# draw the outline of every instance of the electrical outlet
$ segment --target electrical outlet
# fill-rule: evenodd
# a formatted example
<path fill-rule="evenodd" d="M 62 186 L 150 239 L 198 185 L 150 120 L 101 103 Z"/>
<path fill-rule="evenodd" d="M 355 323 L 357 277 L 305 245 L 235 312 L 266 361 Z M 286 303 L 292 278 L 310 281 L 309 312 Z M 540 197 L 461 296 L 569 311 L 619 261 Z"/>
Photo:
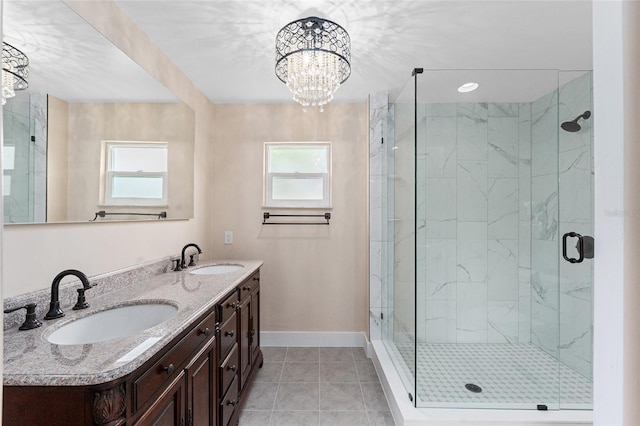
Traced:
<path fill-rule="evenodd" d="M 225 231 L 224 236 L 224 243 L 225 245 L 229 245 L 233 244 L 233 232 L 231 231 Z"/>

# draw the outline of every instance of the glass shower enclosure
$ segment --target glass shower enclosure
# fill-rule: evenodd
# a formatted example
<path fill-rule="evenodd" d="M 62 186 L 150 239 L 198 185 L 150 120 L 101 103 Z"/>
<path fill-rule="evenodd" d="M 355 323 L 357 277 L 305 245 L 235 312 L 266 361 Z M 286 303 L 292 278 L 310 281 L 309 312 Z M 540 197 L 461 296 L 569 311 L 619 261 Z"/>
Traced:
<path fill-rule="evenodd" d="M 554 70 L 415 70 L 405 89 L 389 104 L 383 131 L 385 138 L 381 218 L 382 246 L 382 340 L 403 381 L 410 399 L 417 407 L 555 410 L 592 408 L 593 263 L 590 259 L 588 236 L 593 235 L 593 181 L 592 92 L 591 71 L 569 72 Z M 467 82 L 479 82 L 478 90 L 461 94 L 455 89 Z"/>
<path fill-rule="evenodd" d="M 7 99 L 3 109 L 3 179 L 4 223 L 41 223 L 46 221 L 46 188 L 47 146 L 46 135 L 47 130 L 46 95 L 33 92 L 19 91 L 14 97 Z"/>

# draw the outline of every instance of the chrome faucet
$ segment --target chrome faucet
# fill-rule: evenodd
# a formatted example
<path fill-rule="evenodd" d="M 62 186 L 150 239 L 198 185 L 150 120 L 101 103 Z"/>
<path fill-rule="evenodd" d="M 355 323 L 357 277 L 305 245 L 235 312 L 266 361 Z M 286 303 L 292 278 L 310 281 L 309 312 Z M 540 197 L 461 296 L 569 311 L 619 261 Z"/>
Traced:
<path fill-rule="evenodd" d="M 195 266 L 195 264 L 193 261 L 193 255 L 191 258 L 191 262 L 187 265 L 185 263 L 185 253 L 187 249 L 187 248 L 192 247 L 196 248 L 198 252 L 198 254 L 202 254 L 202 251 L 198 245 L 194 243 L 189 243 L 184 246 L 182 250 L 181 255 L 180 267 L 183 269 L 189 266 Z"/>
<path fill-rule="evenodd" d="M 84 291 L 92 287 L 86 275 L 82 271 L 71 269 L 60 272 L 54 279 L 51 288 L 51 295 L 50 308 L 48 312 L 44 317 L 45 320 L 49 320 L 59 318 L 64 316 L 64 312 L 60 309 L 59 294 L 59 285 L 61 281 L 65 276 L 72 275 L 77 276 L 83 285 L 83 288 L 78 290 L 79 295 L 84 299 Z M 74 307 L 74 309 L 82 309 L 89 306 L 84 300 L 81 308 Z"/>

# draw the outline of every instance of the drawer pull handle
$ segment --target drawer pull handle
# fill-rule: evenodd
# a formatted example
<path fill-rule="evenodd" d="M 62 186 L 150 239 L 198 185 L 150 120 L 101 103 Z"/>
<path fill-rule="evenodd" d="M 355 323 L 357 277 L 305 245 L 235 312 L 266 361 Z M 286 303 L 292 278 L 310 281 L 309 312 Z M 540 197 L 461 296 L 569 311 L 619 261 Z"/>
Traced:
<path fill-rule="evenodd" d="M 169 376 L 170 375 L 174 372 L 175 368 L 173 364 L 169 364 L 168 366 L 162 368 L 162 370 L 166 372 Z"/>
<path fill-rule="evenodd" d="M 253 277 L 253 281 L 258 281 L 261 279 L 258 277 Z"/>
<path fill-rule="evenodd" d="M 230 371 L 236 372 L 235 371 L 237 370 L 237 366 L 235 365 L 231 365 L 233 366 L 227 366 L 227 370 Z"/>
<path fill-rule="evenodd" d="M 229 400 L 225 403 L 228 405 L 234 406 L 239 402 L 236 400 Z"/>
<path fill-rule="evenodd" d="M 203 335 L 207 337 L 210 336 L 211 332 L 209 328 L 207 327 L 203 330 L 199 329 L 198 331 L 198 335 Z"/>
<path fill-rule="evenodd" d="M 233 337 L 234 335 L 234 331 L 232 330 L 230 331 L 225 331 L 224 335 L 227 336 Z"/>
<path fill-rule="evenodd" d="M 250 286 L 247 286 L 242 288 L 244 291 L 251 291 L 252 288 Z"/>

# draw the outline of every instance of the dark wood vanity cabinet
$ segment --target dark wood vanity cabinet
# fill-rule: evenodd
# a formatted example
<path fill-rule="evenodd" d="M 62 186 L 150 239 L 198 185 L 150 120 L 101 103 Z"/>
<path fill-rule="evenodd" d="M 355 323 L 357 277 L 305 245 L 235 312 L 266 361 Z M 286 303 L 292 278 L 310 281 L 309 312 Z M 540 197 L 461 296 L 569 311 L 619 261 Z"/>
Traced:
<path fill-rule="evenodd" d="M 219 375 L 223 377 L 221 381 L 219 406 L 220 414 L 220 426 L 237 425 L 239 416 L 239 406 L 245 398 L 247 387 L 257 368 L 261 367 L 263 360 L 259 345 L 259 287 L 260 280 L 258 271 L 238 286 L 237 293 L 228 297 L 219 307 L 221 311 L 221 318 L 225 321 L 220 329 L 220 339 L 229 339 L 228 343 L 220 344 L 220 366 Z M 235 312 L 230 313 L 231 306 Z M 233 335 L 235 340 L 230 340 Z"/>
<path fill-rule="evenodd" d="M 142 366 L 127 376 L 106 384 L 91 386 L 4 386 L 3 425 L 39 424 L 71 426 L 76 425 L 124 425 L 225 426 L 238 424 L 240 407 L 247 394 L 249 384 L 263 361 L 259 345 L 259 270 L 229 293 L 224 298 Z"/>
<path fill-rule="evenodd" d="M 240 313 L 239 317 L 240 323 L 240 349 L 241 386 L 243 388 L 255 362 L 259 345 L 259 333 L 255 330 L 259 330 L 259 293 L 260 289 L 259 282 L 259 274 L 255 274 L 246 281 L 240 286 Z"/>

